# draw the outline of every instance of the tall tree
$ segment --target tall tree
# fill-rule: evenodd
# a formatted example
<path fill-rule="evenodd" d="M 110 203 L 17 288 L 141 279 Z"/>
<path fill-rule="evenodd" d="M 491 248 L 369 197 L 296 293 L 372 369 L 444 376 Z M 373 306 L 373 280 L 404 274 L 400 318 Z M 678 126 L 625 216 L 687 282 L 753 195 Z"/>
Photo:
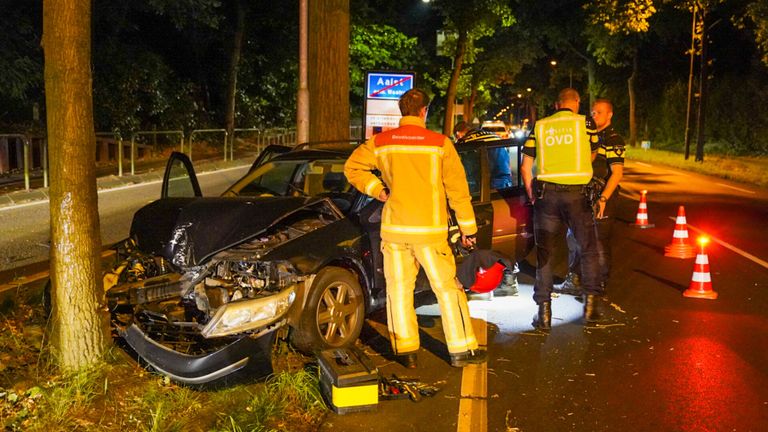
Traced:
<path fill-rule="evenodd" d="M 445 18 L 444 22 L 446 29 L 455 35 L 455 44 L 453 48 L 453 68 L 446 92 L 445 111 L 445 117 L 443 125 L 443 134 L 448 135 L 452 134 L 453 124 L 454 108 L 459 82 L 466 55 L 473 54 L 475 41 L 483 37 L 493 35 L 499 25 L 506 28 L 514 23 L 514 17 L 507 1 L 501 0 L 436 0 L 435 5 Z"/>
<path fill-rule="evenodd" d="M 236 97 L 238 73 L 240 68 L 240 61 L 242 49 L 242 44 L 245 31 L 246 9 L 245 0 L 233 0 L 234 6 L 235 24 L 232 41 L 232 45 L 228 73 L 225 116 L 225 127 L 230 145 L 234 146 L 235 113 L 236 107 Z"/>
<path fill-rule="evenodd" d="M 308 13 L 309 39 L 308 85 L 310 94 L 310 127 L 309 138 L 310 142 L 349 140 L 349 45 L 350 23 L 349 0 L 310 0 Z"/>
<path fill-rule="evenodd" d="M 50 191 L 51 246 L 50 253 L 53 310 L 52 343 L 60 365 L 64 370 L 73 371 L 95 363 L 100 360 L 108 343 L 108 319 L 100 276 L 100 237 L 96 185 L 93 113 L 91 79 L 91 0 L 45 0 L 43 10 L 44 79 L 45 83 L 51 184 Z"/>
<path fill-rule="evenodd" d="M 542 47 L 536 37 L 529 32 L 533 29 L 516 24 L 500 30 L 491 37 L 485 38 L 477 43 L 478 52 L 469 72 L 471 76 L 468 83 L 467 94 L 462 95 L 464 99 L 464 119 L 474 119 L 476 108 L 485 109 L 491 100 L 491 89 L 501 86 L 514 84 L 517 75 L 525 65 L 530 64 L 537 58 L 543 55 Z M 502 101 L 501 106 L 507 105 L 507 101 Z"/>
<path fill-rule="evenodd" d="M 596 0 L 586 5 L 592 26 L 588 28 L 587 33 L 590 38 L 592 51 L 599 61 L 612 66 L 618 66 L 630 63 L 632 73 L 627 80 L 629 103 L 629 126 L 630 130 L 629 143 L 634 146 L 637 140 L 636 101 L 636 85 L 639 67 L 638 53 L 642 35 L 648 31 L 650 26 L 649 19 L 657 11 L 652 0 Z"/>

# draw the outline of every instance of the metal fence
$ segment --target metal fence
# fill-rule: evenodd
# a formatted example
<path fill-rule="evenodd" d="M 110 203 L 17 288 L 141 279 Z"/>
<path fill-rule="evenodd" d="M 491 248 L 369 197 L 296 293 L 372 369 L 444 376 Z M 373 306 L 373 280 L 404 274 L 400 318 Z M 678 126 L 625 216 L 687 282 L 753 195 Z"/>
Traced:
<path fill-rule="evenodd" d="M 96 132 L 97 145 L 96 150 L 97 162 L 102 163 L 116 162 L 116 176 L 124 177 L 124 165 L 127 151 L 130 167 L 130 174 L 135 176 L 137 159 L 144 159 L 149 155 L 158 154 L 165 148 L 178 146 L 179 151 L 185 153 L 192 159 L 193 148 L 194 144 L 205 140 L 216 149 L 220 145 L 223 161 L 235 159 L 235 147 L 251 152 L 259 152 L 268 145 L 275 144 L 292 146 L 296 144 L 296 130 L 287 128 L 236 128 L 231 136 L 223 129 L 196 129 L 189 132 L 188 140 L 183 130 L 157 130 L 132 132 L 127 143 L 119 132 Z M 30 171 L 37 169 L 42 170 L 43 187 L 48 187 L 48 163 L 47 140 L 44 136 L 10 133 L 12 134 L 0 134 L 0 174 L 19 170 L 23 172 L 25 190 L 30 191 Z M 350 140 L 361 140 L 362 130 L 361 126 L 350 126 Z M 158 145 L 158 139 L 164 142 Z M 151 142 L 146 141 L 151 138 Z"/>
<path fill-rule="evenodd" d="M 96 132 L 97 146 L 95 150 L 97 163 L 117 163 L 117 176 L 124 176 L 125 157 L 127 152 L 131 175 L 136 175 L 136 160 L 158 153 L 170 143 L 192 158 L 193 146 L 203 136 L 221 143 L 221 152 L 224 161 L 233 160 L 238 141 L 244 150 L 257 152 L 271 144 L 294 145 L 296 140 L 296 133 L 294 129 L 280 128 L 267 129 L 251 128 L 238 128 L 230 138 L 225 129 L 196 129 L 191 131 L 187 140 L 183 130 L 167 130 L 137 131 L 130 134 L 130 139 L 127 144 L 119 132 Z M 12 133 L 0 134 L 0 174 L 23 173 L 24 185 L 25 190 L 30 191 L 31 172 L 38 169 L 42 171 L 43 187 L 47 188 L 49 180 L 47 143 L 46 137 L 29 134 Z M 251 145 L 241 142 L 247 137 Z M 165 141 L 164 145 L 157 144 L 158 139 Z M 152 142 L 148 143 L 147 138 L 151 138 Z"/>

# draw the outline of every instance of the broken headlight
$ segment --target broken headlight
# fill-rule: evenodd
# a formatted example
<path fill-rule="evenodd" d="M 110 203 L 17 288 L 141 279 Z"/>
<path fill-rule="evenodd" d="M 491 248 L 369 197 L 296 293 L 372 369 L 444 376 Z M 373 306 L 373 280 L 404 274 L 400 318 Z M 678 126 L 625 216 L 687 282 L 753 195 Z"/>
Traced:
<path fill-rule="evenodd" d="M 288 311 L 296 296 L 294 287 L 291 286 L 273 295 L 252 299 L 239 300 L 222 305 L 201 332 L 202 336 L 208 338 L 224 336 L 256 329 L 270 324 L 278 320 Z"/>

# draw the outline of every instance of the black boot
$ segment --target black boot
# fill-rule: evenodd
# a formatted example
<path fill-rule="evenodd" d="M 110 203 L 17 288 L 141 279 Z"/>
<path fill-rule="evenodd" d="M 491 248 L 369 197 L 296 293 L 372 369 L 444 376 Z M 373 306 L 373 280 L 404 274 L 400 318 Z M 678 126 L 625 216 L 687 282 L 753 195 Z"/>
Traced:
<path fill-rule="evenodd" d="M 417 355 L 415 352 L 413 353 L 404 354 L 400 355 L 396 355 L 396 361 L 402 365 L 406 368 L 410 369 L 414 369 L 418 367 L 417 359 Z"/>
<path fill-rule="evenodd" d="M 598 323 L 603 321 L 603 317 L 600 311 L 599 304 L 601 300 L 599 296 L 590 294 L 585 296 L 584 311 L 584 316 L 587 323 Z"/>
<path fill-rule="evenodd" d="M 462 353 L 450 354 L 450 360 L 451 366 L 456 367 L 463 367 L 470 364 L 476 364 L 485 363 L 487 360 L 487 352 L 484 350 L 475 349 L 477 350 L 470 350 Z"/>
<path fill-rule="evenodd" d="M 549 331 L 551 328 L 551 302 L 543 302 L 538 305 L 538 314 L 534 316 L 534 319 L 532 325 L 538 330 L 545 331 Z"/>
<path fill-rule="evenodd" d="M 583 295 L 583 291 L 579 275 L 573 272 L 569 272 L 566 276 L 562 284 L 553 287 L 553 292 L 579 297 Z"/>

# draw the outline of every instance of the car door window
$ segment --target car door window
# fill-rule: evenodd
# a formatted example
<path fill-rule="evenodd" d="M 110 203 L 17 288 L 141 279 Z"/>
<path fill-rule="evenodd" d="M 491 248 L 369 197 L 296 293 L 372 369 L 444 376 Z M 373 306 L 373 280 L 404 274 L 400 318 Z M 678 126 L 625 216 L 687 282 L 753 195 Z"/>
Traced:
<path fill-rule="evenodd" d="M 474 202 L 480 200 L 482 182 L 480 160 L 480 150 L 476 149 L 463 149 L 458 152 L 464 168 L 471 197 Z"/>
<path fill-rule="evenodd" d="M 520 176 L 520 159 L 521 155 L 519 145 L 511 145 L 489 147 L 487 152 L 491 178 L 491 188 L 497 190 L 519 187 L 521 183 Z"/>
<path fill-rule="evenodd" d="M 202 195 L 200 188 L 190 161 L 187 156 L 181 153 L 174 152 L 169 159 L 164 176 L 161 195 L 163 198 L 170 197 L 178 198 L 181 197 L 198 197 Z"/>

